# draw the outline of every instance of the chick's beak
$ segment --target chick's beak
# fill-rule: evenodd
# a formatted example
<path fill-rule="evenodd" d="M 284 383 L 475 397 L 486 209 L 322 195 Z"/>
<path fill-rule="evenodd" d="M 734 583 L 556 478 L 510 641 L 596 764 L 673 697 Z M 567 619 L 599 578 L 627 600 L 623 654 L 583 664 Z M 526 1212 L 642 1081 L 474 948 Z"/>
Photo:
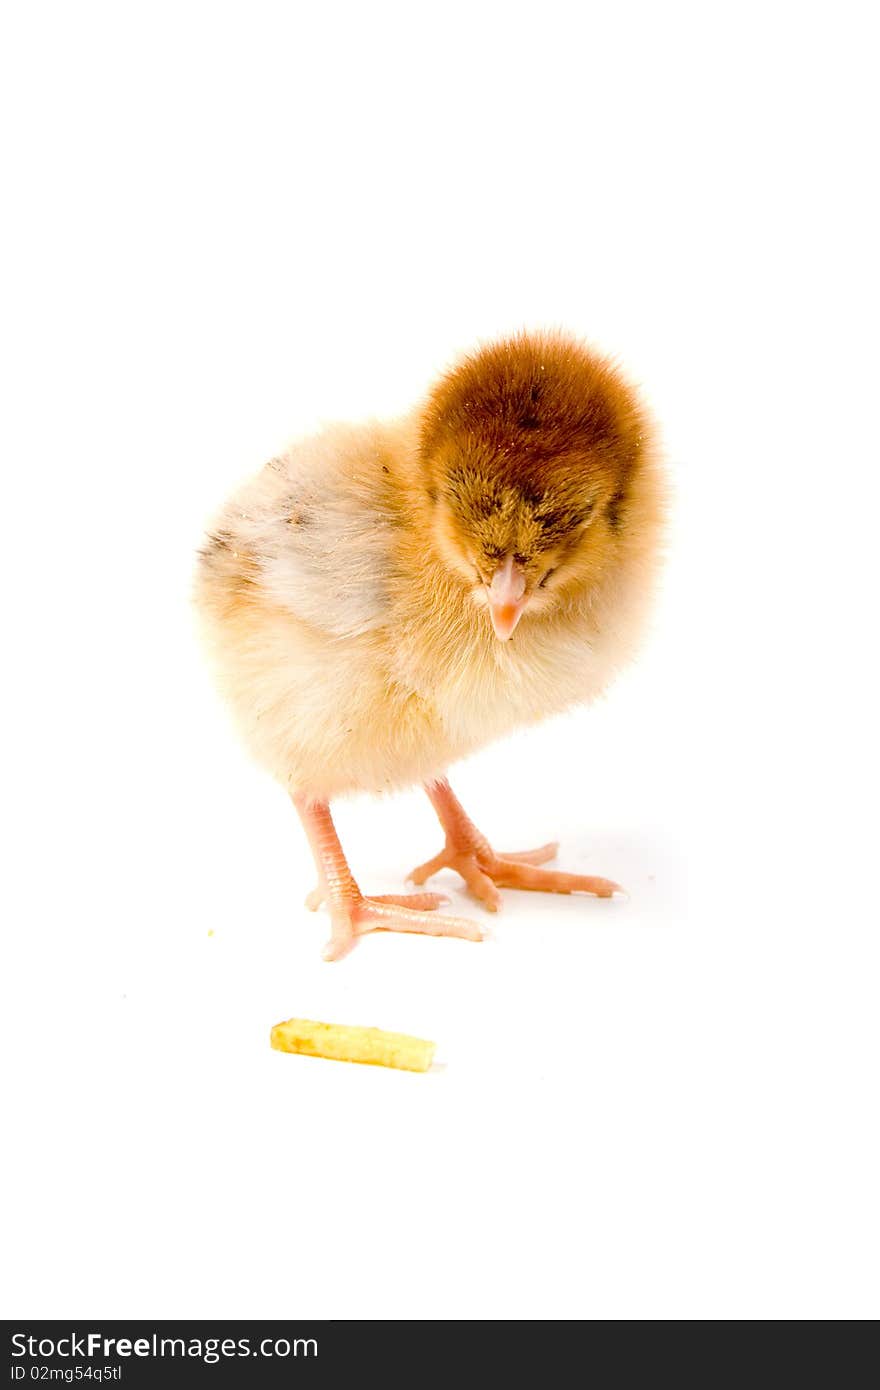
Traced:
<path fill-rule="evenodd" d="M 496 636 L 504 642 L 511 637 L 526 604 L 525 589 L 526 585 L 525 572 L 512 556 L 507 556 L 495 572 L 488 588 L 488 597 L 491 620 Z"/>

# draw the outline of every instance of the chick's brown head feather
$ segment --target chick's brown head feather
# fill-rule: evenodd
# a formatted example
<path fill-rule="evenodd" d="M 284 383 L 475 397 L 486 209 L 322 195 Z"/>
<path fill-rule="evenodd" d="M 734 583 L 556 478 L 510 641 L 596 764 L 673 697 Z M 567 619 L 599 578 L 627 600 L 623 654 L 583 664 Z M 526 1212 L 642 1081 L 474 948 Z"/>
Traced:
<path fill-rule="evenodd" d="M 626 526 L 630 495 L 637 487 L 640 465 L 649 448 L 649 422 L 633 388 L 609 361 L 571 338 L 548 334 L 523 334 L 497 342 L 467 357 L 438 384 L 426 403 L 421 423 L 420 454 L 436 544 L 448 563 L 482 602 L 503 570 L 504 597 L 521 591 L 517 611 L 544 612 L 578 589 L 594 583 L 604 567 L 613 562 L 617 539 Z"/>

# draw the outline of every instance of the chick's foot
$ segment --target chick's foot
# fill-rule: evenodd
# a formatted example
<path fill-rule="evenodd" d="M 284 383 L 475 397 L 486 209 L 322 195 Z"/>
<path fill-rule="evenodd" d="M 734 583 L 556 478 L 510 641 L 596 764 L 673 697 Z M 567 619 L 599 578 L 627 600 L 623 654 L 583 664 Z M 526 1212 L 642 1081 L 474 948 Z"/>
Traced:
<path fill-rule="evenodd" d="M 390 930 L 481 941 L 485 935 L 477 924 L 466 919 L 436 914 L 436 909 L 449 898 L 434 893 L 370 896 L 362 894 L 350 871 L 326 802 L 314 802 L 295 794 L 293 798 L 311 845 L 319 876 L 318 887 L 306 898 L 306 904 L 312 911 L 327 901 L 331 920 L 331 935 L 323 951 L 325 960 L 336 960 L 347 954 L 359 936 L 374 930 Z"/>
<path fill-rule="evenodd" d="M 426 790 L 445 832 L 446 844 L 440 853 L 414 870 L 409 877 L 414 884 L 420 885 L 442 868 L 449 866 L 460 874 L 472 894 L 490 911 L 499 911 L 502 900 L 499 888 L 506 887 L 565 894 L 584 893 L 607 899 L 623 891 L 615 882 L 601 877 L 566 873 L 538 867 L 556 856 L 558 844 L 553 842 L 531 851 L 497 853 L 465 813 L 446 780 L 427 784 Z"/>

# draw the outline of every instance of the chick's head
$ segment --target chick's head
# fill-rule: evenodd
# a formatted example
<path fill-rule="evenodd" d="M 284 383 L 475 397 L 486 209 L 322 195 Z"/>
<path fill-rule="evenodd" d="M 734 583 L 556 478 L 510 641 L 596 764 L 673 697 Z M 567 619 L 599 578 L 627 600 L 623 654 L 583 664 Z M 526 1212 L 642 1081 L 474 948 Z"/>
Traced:
<path fill-rule="evenodd" d="M 638 482 L 639 467 L 649 427 L 635 392 L 610 363 L 574 340 L 555 335 L 520 335 L 482 349 L 459 364 L 432 392 L 423 415 L 420 445 L 434 543 L 446 566 L 470 589 L 475 603 L 486 606 L 497 638 L 508 640 L 522 617 L 540 622 L 594 586 L 615 562 Z"/>

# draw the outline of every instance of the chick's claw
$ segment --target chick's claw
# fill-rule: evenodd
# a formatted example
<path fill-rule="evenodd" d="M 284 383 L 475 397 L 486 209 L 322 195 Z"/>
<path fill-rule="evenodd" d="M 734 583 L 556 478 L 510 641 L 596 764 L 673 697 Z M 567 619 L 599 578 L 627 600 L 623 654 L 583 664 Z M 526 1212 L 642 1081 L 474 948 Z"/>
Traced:
<path fill-rule="evenodd" d="M 303 795 L 294 795 L 293 800 L 305 828 L 313 853 L 318 874 L 318 885 L 306 898 L 306 905 L 315 911 L 325 900 L 328 904 L 331 923 L 331 936 L 323 951 L 325 960 L 336 960 L 347 954 L 359 936 L 375 930 L 386 930 L 482 941 L 485 934 L 477 924 L 467 919 L 438 914 L 436 909 L 449 900 L 443 895 L 429 892 L 406 895 L 367 896 L 362 893 L 349 868 L 326 801 L 313 800 Z"/>
<path fill-rule="evenodd" d="M 414 884 L 421 885 L 441 868 L 452 868 L 460 874 L 472 894 L 490 911 L 498 911 L 502 901 L 498 888 L 505 887 L 564 894 L 584 893 L 603 898 L 609 898 L 624 891 L 614 882 L 601 877 L 560 872 L 539 867 L 555 856 L 559 845 L 554 841 L 535 850 L 497 854 L 469 819 L 446 781 L 442 780 L 428 785 L 426 789 L 446 833 L 446 846 L 442 852 L 413 871 L 409 877 Z"/>

